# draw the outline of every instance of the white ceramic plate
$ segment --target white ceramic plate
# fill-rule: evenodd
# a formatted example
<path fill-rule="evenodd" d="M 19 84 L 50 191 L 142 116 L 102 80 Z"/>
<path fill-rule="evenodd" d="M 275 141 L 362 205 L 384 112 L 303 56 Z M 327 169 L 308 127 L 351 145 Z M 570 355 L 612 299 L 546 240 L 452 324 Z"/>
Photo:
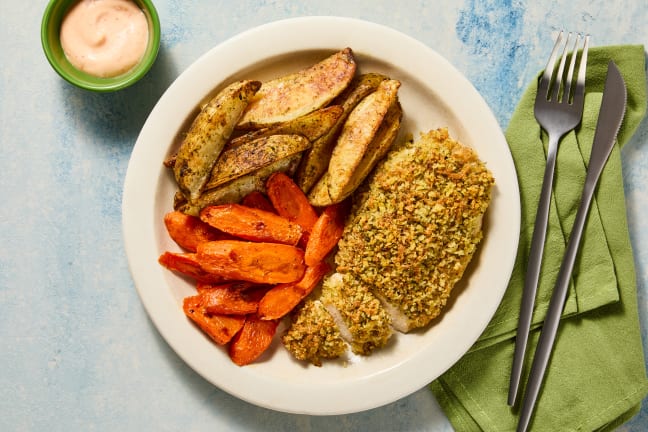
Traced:
<path fill-rule="evenodd" d="M 285 412 L 324 415 L 356 412 L 387 404 L 415 392 L 439 376 L 457 361 L 478 338 L 498 307 L 510 277 L 517 248 L 520 217 L 519 196 L 514 165 L 502 131 L 488 106 L 471 84 L 449 63 L 424 44 L 386 27 L 354 19 L 325 17 L 309 17 L 274 22 L 243 33 L 212 49 L 193 64 L 172 84 L 153 109 L 138 138 L 128 167 L 123 198 L 123 223 L 126 251 L 137 290 L 148 313 L 162 336 L 183 360 L 206 379 L 223 390 L 253 404 Z M 182 298 L 195 292 L 190 282 L 161 267 L 156 260 L 164 250 L 179 250 L 166 235 L 162 216 L 172 209 L 172 199 L 175 189 L 173 178 L 161 163 L 177 146 L 176 136 L 185 129 L 202 101 L 231 81 L 243 78 L 266 79 L 307 66 L 347 46 L 353 49 L 361 72 L 369 71 L 382 72 L 403 82 L 399 94 L 405 112 L 403 130 L 414 134 L 447 125 L 452 136 L 475 148 L 497 178 L 492 203 L 485 219 L 485 237 L 445 314 L 426 330 L 404 335 L 398 333 L 388 347 L 367 358 L 354 358 L 350 363 L 332 362 L 318 368 L 293 360 L 278 340 L 257 363 L 239 368 L 229 360 L 226 350 L 212 343 L 181 313 Z"/>

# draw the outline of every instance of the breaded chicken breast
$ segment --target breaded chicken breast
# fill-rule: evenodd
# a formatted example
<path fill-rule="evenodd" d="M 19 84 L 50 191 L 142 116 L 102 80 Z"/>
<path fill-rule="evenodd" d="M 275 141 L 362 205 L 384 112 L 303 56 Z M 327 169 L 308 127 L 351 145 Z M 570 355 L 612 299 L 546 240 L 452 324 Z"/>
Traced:
<path fill-rule="evenodd" d="M 446 303 L 452 289 L 462 276 L 482 237 L 482 218 L 490 202 L 493 176 L 472 149 L 450 138 L 447 129 L 437 129 L 421 135 L 420 139 L 408 142 L 392 151 L 377 168 L 358 196 L 342 237 L 336 257 L 337 271 L 368 286 L 383 303 L 392 316 L 392 326 L 403 332 L 426 325 L 439 314 Z"/>

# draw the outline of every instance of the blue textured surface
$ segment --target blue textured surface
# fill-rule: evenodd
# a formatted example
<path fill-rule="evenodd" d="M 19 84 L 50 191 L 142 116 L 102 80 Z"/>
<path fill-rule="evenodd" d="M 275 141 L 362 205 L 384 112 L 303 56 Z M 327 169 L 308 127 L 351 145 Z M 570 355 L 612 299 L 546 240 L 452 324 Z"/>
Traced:
<path fill-rule="evenodd" d="M 644 0 L 629 0 L 622 4 L 599 0 L 545 1 L 357 1 L 339 0 L 319 1 L 156 1 L 163 32 L 161 53 L 151 72 L 134 87 L 114 94 L 96 95 L 79 90 L 62 81 L 50 68 L 40 47 L 40 19 L 46 1 L 2 2 L 0 8 L 0 131 L 2 178 L 0 273 L 0 431 L 140 430 L 299 431 L 448 431 L 452 429 L 427 389 L 384 407 L 353 415 L 320 418 L 277 413 L 246 404 L 218 390 L 189 369 L 167 346 L 150 322 L 135 292 L 123 249 L 120 210 L 123 181 L 131 149 L 148 113 L 172 80 L 209 48 L 244 30 L 277 19 L 307 15 L 336 15 L 360 18 L 391 26 L 428 44 L 461 70 L 485 97 L 504 129 L 523 90 L 542 65 L 551 47 L 553 31 L 560 28 L 591 33 L 595 45 L 628 43 L 648 45 L 648 11 Z M 648 124 L 646 120 L 623 152 L 629 222 L 636 259 L 644 348 L 648 344 L 648 195 L 643 183 L 648 176 Z M 648 430 L 648 404 L 644 403 L 643 412 L 619 430 L 642 431 Z"/>

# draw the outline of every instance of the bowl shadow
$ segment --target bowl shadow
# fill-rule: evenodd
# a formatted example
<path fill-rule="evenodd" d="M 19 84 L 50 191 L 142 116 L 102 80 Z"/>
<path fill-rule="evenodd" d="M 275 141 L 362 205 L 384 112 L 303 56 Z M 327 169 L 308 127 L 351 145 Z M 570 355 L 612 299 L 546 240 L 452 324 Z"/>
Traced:
<path fill-rule="evenodd" d="M 58 90 L 63 101 L 63 108 L 74 121 L 76 127 L 81 129 L 95 142 L 111 145 L 132 147 L 140 131 L 154 106 L 172 82 L 177 77 L 177 69 L 165 47 L 161 44 L 156 61 L 147 74 L 138 82 L 127 88 L 107 93 L 99 93 L 81 89 L 61 79 Z"/>

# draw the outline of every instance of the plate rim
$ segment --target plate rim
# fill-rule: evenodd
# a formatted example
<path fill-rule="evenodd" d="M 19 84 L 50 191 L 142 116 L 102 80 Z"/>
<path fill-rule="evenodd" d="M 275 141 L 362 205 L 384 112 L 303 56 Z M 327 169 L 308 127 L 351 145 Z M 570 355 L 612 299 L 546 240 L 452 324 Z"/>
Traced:
<path fill-rule="evenodd" d="M 203 54 L 183 71 L 163 94 L 149 115 L 137 139 L 128 164 L 122 200 L 122 218 L 123 238 L 130 271 L 142 304 L 157 330 L 177 355 L 195 371 L 212 384 L 238 398 L 259 406 L 283 412 L 316 415 L 348 414 L 378 407 L 393 402 L 418 390 L 442 374 L 462 357 L 483 332 L 501 301 L 512 272 L 519 240 L 520 214 L 519 192 L 514 164 L 503 133 L 490 107 L 464 75 L 433 49 L 416 39 L 387 26 L 355 18 L 327 16 L 310 16 L 278 20 L 246 30 L 220 43 Z M 355 37 L 367 37 L 378 34 L 424 51 L 426 58 L 433 58 L 444 68 L 453 72 L 454 77 L 473 98 L 467 118 L 479 114 L 487 122 L 490 132 L 498 137 L 498 144 L 506 150 L 504 162 L 514 175 L 516 181 L 507 186 L 517 199 L 508 225 L 513 233 L 507 264 L 502 267 L 506 282 L 493 295 L 497 305 L 477 315 L 481 329 L 462 344 L 434 377 L 423 374 L 421 379 L 408 381 L 404 386 L 396 367 L 371 376 L 323 386 L 313 389 L 294 383 L 283 390 L 300 391 L 298 396 L 271 391 L 277 383 L 255 372 L 255 367 L 238 368 L 234 378 L 228 375 L 216 377 L 204 370 L 208 365 L 204 358 L 194 358 L 181 348 L 187 342 L 202 343 L 205 338 L 197 331 L 188 337 L 160 316 L 169 313 L 174 313 L 185 319 L 168 289 L 153 300 L 151 290 L 147 287 L 152 281 L 164 281 L 163 270 L 155 261 L 160 252 L 156 250 L 154 259 L 148 261 L 152 251 L 142 254 L 142 247 L 149 248 L 157 244 L 154 226 L 161 221 L 152 221 L 156 200 L 157 182 L 164 169 L 161 165 L 153 167 L 147 154 L 152 145 L 150 138 L 156 134 L 149 130 L 154 122 L 165 119 L 163 105 L 180 97 L 178 110 L 192 111 L 200 100 L 181 97 L 188 87 L 194 88 L 193 94 L 202 93 L 202 98 L 227 76 L 227 72 L 211 73 L 212 83 L 195 78 L 202 76 L 205 65 L 216 56 L 227 56 L 249 42 L 264 36 L 257 51 L 265 53 L 260 59 L 267 58 L 266 53 L 279 54 L 302 49 L 334 49 L 333 44 L 325 42 L 330 38 L 323 29 L 334 27 L 355 30 Z M 295 38 L 295 44 L 288 49 L 284 46 L 272 46 L 278 32 L 309 28 L 308 37 Z M 425 367 L 425 362 L 418 359 L 405 359 L 402 365 L 416 368 Z M 256 383 L 254 391 L 240 388 L 240 381 Z M 397 387 L 396 391 L 384 392 L 384 388 Z M 143 178 L 141 174 L 147 172 L 154 175 Z M 239 70 L 235 64 L 226 70 Z M 244 60 L 238 59 L 241 66 Z"/>

